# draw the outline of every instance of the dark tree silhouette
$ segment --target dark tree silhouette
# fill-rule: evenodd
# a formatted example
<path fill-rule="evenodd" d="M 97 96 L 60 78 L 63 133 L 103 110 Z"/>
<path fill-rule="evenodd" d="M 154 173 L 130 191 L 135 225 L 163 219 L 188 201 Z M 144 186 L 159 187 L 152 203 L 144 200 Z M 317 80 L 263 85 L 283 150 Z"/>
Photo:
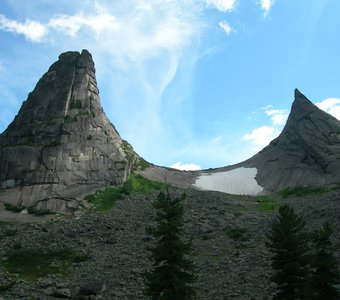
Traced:
<path fill-rule="evenodd" d="M 340 298 L 340 294 L 334 286 L 334 285 L 339 284 L 340 277 L 339 274 L 339 265 L 334 255 L 334 248 L 331 241 L 331 236 L 333 232 L 332 228 L 329 223 L 326 222 L 321 229 L 315 230 L 312 237 L 313 252 L 313 256 L 312 265 L 313 270 L 311 283 L 313 294 L 314 299 L 320 299 L 335 300 Z"/>
<path fill-rule="evenodd" d="M 267 245 L 273 254 L 272 259 L 272 266 L 275 271 L 272 279 L 277 285 L 277 292 L 273 299 L 287 300 L 296 299 L 310 299 L 309 295 L 310 291 L 309 286 L 309 262 L 310 258 L 309 251 L 309 235 L 304 231 L 305 223 L 302 218 L 296 215 L 293 209 L 289 205 L 285 205 L 279 208 L 279 214 L 272 224 L 271 230 L 267 236 L 268 240 Z"/>
<path fill-rule="evenodd" d="M 181 197 L 170 198 L 169 192 L 165 193 L 161 192 L 152 206 L 156 209 L 156 226 L 147 229 L 147 232 L 152 235 L 155 241 L 155 245 L 149 249 L 150 253 L 150 258 L 153 262 L 153 268 L 145 274 L 145 281 L 146 285 L 145 294 L 154 300 L 158 299 L 167 300 L 185 300 L 194 298 L 195 292 L 192 286 L 196 278 L 195 274 L 196 270 L 193 262 L 186 257 L 190 253 L 191 247 L 191 242 L 184 242 L 180 239 L 183 232 L 183 219 L 184 209 L 182 204 L 186 196 L 184 193 Z"/>

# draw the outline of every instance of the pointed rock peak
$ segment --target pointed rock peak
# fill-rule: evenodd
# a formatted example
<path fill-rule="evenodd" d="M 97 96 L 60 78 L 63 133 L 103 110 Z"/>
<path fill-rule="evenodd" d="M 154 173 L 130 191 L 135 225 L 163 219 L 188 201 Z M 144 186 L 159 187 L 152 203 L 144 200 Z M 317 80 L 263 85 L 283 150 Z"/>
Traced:
<path fill-rule="evenodd" d="M 294 94 L 295 98 L 293 104 L 294 106 L 294 104 L 303 105 L 313 105 L 314 107 L 314 104 L 303 94 L 296 88 L 294 91 Z"/>
<path fill-rule="evenodd" d="M 290 117 L 293 117 L 296 121 L 300 120 L 314 111 L 319 110 L 310 100 L 297 89 L 296 88 L 294 92 L 295 98 L 293 104 L 292 104 Z"/>

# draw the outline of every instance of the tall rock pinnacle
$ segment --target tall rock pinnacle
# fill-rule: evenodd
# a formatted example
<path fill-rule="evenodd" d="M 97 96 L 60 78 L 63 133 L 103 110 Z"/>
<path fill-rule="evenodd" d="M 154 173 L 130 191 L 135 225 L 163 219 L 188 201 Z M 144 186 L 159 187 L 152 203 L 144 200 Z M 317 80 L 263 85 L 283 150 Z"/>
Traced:
<path fill-rule="evenodd" d="M 133 165 L 139 158 L 128 144 L 122 141 L 117 131 L 109 121 L 101 108 L 93 61 L 91 55 L 86 49 L 81 52 L 67 52 L 60 55 L 58 61 L 54 63 L 38 82 L 34 90 L 28 95 L 14 120 L 0 136 L 0 183 L 2 188 L 11 188 L 5 201 L 14 201 L 11 197 L 15 197 L 16 205 L 24 207 L 37 204 L 40 208 L 61 211 L 67 210 L 68 201 L 73 199 L 75 195 L 100 186 L 121 184 L 128 177 Z"/>
<path fill-rule="evenodd" d="M 340 121 L 318 108 L 296 89 L 295 92 L 295 98 L 286 124 L 281 134 L 259 153 L 242 164 L 248 167 L 255 167 L 258 169 L 257 180 L 267 191 L 275 191 L 289 187 L 302 186 L 321 186 L 336 183 L 340 183 Z"/>

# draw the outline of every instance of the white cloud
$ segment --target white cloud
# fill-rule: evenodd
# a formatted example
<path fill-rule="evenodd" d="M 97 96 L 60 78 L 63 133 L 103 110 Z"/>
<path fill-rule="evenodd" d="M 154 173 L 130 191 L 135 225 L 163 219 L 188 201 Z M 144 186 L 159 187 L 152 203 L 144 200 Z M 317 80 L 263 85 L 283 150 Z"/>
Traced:
<path fill-rule="evenodd" d="M 261 9 L 263 10 L 265 15 L 267 15 L 274 4 L 275 0 L 260 0 Z"/>
<path fill-rule="evenodd" d="M 340 120 L 340 99 L 338 98 L 328 98 L 324 100 L 315 104 L 316 106 L 330 114 L 339 120 Z"/>
<path fill-rule="evenodd" d="M 39 42 L 47 35 L 48 31 L 48 30 L 45 25 L 41 24 L 40 22 L 34 21 L 28 19 L 23 23 L 17 22 L 19 21 L 7 19 L 4 15 L 0 15 L 0 29 L 10 32 L 14 32 L 15 33 L 24 35 L 27 39 L 32 41 L 35 42 Z"/>
<path fill-rule="evenodd" d="M 220 11 L 224 12 L 228 12 L 233 10 L 234 9 L 236 5 L 236 1 L 234 0 L 206 0 L 206 4 L 215 8 Z"/>
<path fill-rule="evenodd" d="M 98 35 L 102 33 L 104 30 L 113 31 L 117 31 L 120 29 L 120 25 L 116 17 L 112 15 L 105 9 L 97 4 L 95 8 L 95 15 L 86 15 L 82 12 L 74 15 L 59 15 L 54 17 L 49 21 L 48 26 L 57 30 L 62 31 L 71 36 L 75 36 L 82 28 L 87 28 L 93 31 Z"/>
<path fill-rule="evenodd" d="M 269 105 L 263 108 L 263 109 L 268 116 L 272 118 L 271 119 L 274 125 L 284 125 L 288 117 L 289 113 L 289 111 L 285 109 L 274 109 L 273 106 Z"/>
<path fill-rule="evenodd" d="M 250 142 L 254 145 L 256 149 L 260 150 L 262 148 L 268 145 L 270 142 L 272 140 L 278 136 L 280 132 L 275 127 L 269 126 L 264 126 L 256 128 L 249 133 L 243 136 L 242 139 L 246 141 Z"/>
<path fill-rule="evenodd" d="M 227 35 L 229 35 L 234 32 L 235 32 L 235 29 L 234 29 L 230 26 L 228 22 L 224 21 L 219 22 L 219 25 Z"/>
<path fill-rule="evenodd" d="M 201 167 L 199 165 L 192 163 L 187 163 L 177 162 L 173 164 L 169 167 L 172 168 L 180 170 L 188 170 L 186 171 L 190 170 L 194 171 L 195 170 L 201 170 Z"/>

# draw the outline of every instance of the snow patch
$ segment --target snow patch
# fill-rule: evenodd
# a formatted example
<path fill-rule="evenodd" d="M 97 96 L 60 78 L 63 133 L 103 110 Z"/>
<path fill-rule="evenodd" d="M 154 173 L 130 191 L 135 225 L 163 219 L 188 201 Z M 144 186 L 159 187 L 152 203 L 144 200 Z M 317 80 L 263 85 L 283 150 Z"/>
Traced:
<path fill-rule="evenodd" d="M 233 194 L 246 195 L 254 195 L 258 194 L 263 191 L 263 188 L 259 185 L 255 179 L 257 172 L 257 168 L 247 168 L 241 167 L 230 171 L 220 172 L 216 173 L 204 174 L 198 177 L 194 185 L 198 188 L 202 190 L 210 190 Z"/>

